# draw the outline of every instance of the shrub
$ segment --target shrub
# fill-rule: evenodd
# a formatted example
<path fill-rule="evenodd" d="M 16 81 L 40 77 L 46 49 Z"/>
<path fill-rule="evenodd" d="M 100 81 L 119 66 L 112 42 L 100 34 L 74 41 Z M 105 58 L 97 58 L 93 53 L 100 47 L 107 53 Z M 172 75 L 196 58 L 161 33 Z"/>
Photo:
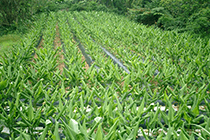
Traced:
<path fill-rule="evenodd" d="M 186 23 L 184 19 L 180 17 L 174 18 L 172 15 L 168 14 L 164 14 L 164 16 L 162 16 L 158 19 L 157 26 L 165 30 L 172 30 L 177 29 L 179 31 L 184 31 L 187 29 L 183 29 L 186 27 Z"/>
<path fill-rule="evenodd" d="M 201 9 L 198 13 L 194 13 L 189 19 L 189 21 L 187 25 L 187 28 L 192 31 L 198 34 L 202 34 L 201 33 L 205 35 L 209 34 L 210 32 L 210 10 L 208 7 L 206 8 Z"/>
<path fill-rule="evenodd" d="M 136 21 L 144 24 L 149 25 L 155 24 L 162 15 L 164 15 L 165 12 L 163 7 L 159 7 L 155 8 L 149 9 L 148 8 L 132 9 L 127 9 L 129 10 L 128 14 L 131 18 L 132 19 L 136 20 Z"/>
<path fill-rule="evenodd" d="M 35 14 L 37 10 L 41 9 L 45 9 L 48 2 L 48 0 L 27 0 L 29 1 L 23 0 L 1 0 L 0 3 L 1 22 L 0 24 L 3 26 L 10 26 L 18 23 L 21 19 L 25 19 L 30 17 L 34 14 Z"/>

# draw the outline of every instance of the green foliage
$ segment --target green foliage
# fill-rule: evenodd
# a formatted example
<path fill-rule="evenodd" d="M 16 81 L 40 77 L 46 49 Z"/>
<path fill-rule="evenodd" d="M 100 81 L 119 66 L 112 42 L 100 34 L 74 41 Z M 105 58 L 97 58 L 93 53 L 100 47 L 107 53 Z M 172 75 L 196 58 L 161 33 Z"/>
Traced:
<path fill-rule="evenodd" d="M 178 18 L 174 18 L 172 15 L 168 14 L 164 14 L 164 16 L 162 16 L 158 19 L 157 26 L 165 30 L 176 30 L 180 29 L 180 30 L 184 28 L 186 26 L 184 21 L 182 19 Z"/>
<path fill-rule="evenodd" d="M 0 11 L 2 20 L 0 24 L 0 25 L 5 26 L 11 26 L 11 24 L 16 25 L 18 24 L 21 19 L 23 20 L 28 18 L 34 14 L 37 10 L 43 9 L 47 8 L 45 7 L 47 4 L 47 0 L 28 0 L 30 1 L 22 0 L 1 0 L 0 3 Z"/>
<path fill-rule="evenodd" d="M 55 12 L 56 11 L 63 10 L 67 9 L 71 7 L 71 4 L 67 2 L 61 2 L 63 1 L 59 2 L 53 2 L 49 3 L 46 9 L 47 12 L 54 11 Z"/>
<path fill-rule="evenodd" d="M 177 28 L 180 32 L 187 31 L 193 31 L 193 33 L 206 35 L 210 32 L 208 31 L 209 27 L 209 12 L 208 8 L 210 4 L 208 0 L 151 0 L 89 0 L 91 1 L 85 0 L 31 0 L 27 1 L 23 0 L 2 0 L 0 3 L 0 28 L 1 34 L 5 34 L 10 30 L 14 30 L 18 28 L 22 32 L 30 28 L 31 22 L 35 13 L 63 10 L 63 9 L 67 9 L 71 11 L 107 11 L 114 12 L 120 14 L 124 14 L 128 15 L 130 19 L 137 21 L 146 25 L 155 25 L 165 30 L 177 30 Z"/>
<path fill-rule="evenodd" d="M 51 1 L 45 0 L 1 0 L 0 3 L 0 36 L 10 33 L 10 34 L 15 32 L 24 33 L 29 29 L 31 28 L 33 20 L 35 20 L 35 15 L 36 13 L 45 12 L 47 8 L 48 3 L 52 2 Z"/>
<path fill-rule="evenodd" d="M 177 29 L 181 31 L 189 31 L 193 33 L 206 35 L 209 31 L 209 14 L 210 14 L 208 6 L 210 6 L 208 0 L 190 0 L 192 1 L 186 0 L 161 0 L 160 5 L 164 7 L 170 14 L 166 15 L 165 15 L 159 19 L 158 24 L 159 26 L 160 24 L 163 28 L 168 30 Z"/>
<path fill-rule="evenodd" d="M 194 32 L 198 34 L 209 35 L 210 31 L 210 8 L 206 7 L 208 8 L 203 8 L 198 12 L 197 12 L 190 16 L 187 26 L 188 29 L 193 31 Z"/>
<path fill-rule="evenodd" d="M 132 19 L 136 20 L 138 22 L 142 23 L 146 25 L 150 25 L 155 24 L 162 15 L 164 15 L 165 12 L 163 7 L 158 7 L 150 9 L 146 8 L 134 9 L 129 9 L 128 14 L 131 18 Z"/>
<path fill-rule="evenodd" d="M 164 9 L 167 9 L 174 18 L 179 17 L 187 18 L 188 17 L 194 13 L 198 12 L 201 9 L 199 8 L 204 8 L 209 6 L 208 1 L 209 0 L 189 0 L 191 1 L 187 0 L 161 0 L 160 5 L 164 7 L 166 8 Z"/>
<path fill-rule="evenodd" d="M 132 8 L 129 8 L 128 13 L 129 17 L 141 23 L 149 25 L 155 24 L 159 27 L 165 30 L 178 30 L 179 32 L 188 31 L 205 36 L 209 33 L 209 13 L 210 15 L 209 8 L 210 4 L 208 0 L 190 0 L 192 1 L 186 0 L 153 0 L 149 1 L 139 0 L 132 2 L 137 5 L 132 5 Z M 164 8 L 160 10 L 160 7 Z"/>
<path fill-rule="evenodd" d="M 93 11 L 91 10 L 98 11 L 108 11 L 107 7 L 105 5 L 101 4 L 98 3 L 94 1 L 89 1 L 91 2 L 87 1 L 81 1 L 77 3 L 73 3 L 69 9 L 71 11 Z"/>

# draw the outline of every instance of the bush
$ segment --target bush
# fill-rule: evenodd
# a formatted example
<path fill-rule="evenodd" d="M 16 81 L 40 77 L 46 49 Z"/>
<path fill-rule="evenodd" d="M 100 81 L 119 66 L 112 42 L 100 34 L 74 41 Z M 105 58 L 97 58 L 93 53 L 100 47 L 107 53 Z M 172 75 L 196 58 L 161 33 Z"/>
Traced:
<path fill-rule="evenodd" d="M 165 30 L 176 30 L 179 32 L 189 31 L 193 31 L 193 33 L 206 35 L 210 33 L 210 11 L 208 7 L 210 7 L 210 5 L 209 0 L 156 0 L 140 0 L 134 3 L 138 5 L 132 5 L 132 8 L 129 8 L 127 13 L 130 18 L 136 21 L 144 24 L 151 25 L 155 24 L 159 27 Z"/>
<path fill-rule="evenodd" d="M 56 2 L 49 3 L 47 9 L 45 9 L 49 12 L 50 11 L 57 11 L 69 8 L 72 7 L 70 6 L 72 5 L 67 2 L 60 1 L 56 1 Z"/>
<path fill-rule="evenodd" d="M 186 0 L 161 0 L 160 5 L 164 7 L 170 14 L 171 16 L 165 15 L 167 16 L 163 16 L 159 19 L 158 24 L 162 26 L 162 28 L 169 30 L 178 29 L 179 32 L 188 31 L 193 31 L 193 33 L 200 34 L 208 34 L 209 32 L 209 18 L 210 12 L 208 7 L 210 6 L 209 0 L 190 0 L 192 1 Z"/>
<path fill-rule="evenodd" d="M 208 7 L 206 8 L 201 9 L 198 13 L 194 13 L 189 19 L 187 26 L 187 28 L 195 33 L 199 34 L 208 35 L 210 32 L 210 10 Z"/>
<path fill-rule="evenodd" d="M 175 28 L 172 28 L 176 25 L 176 21 L 175 18 L 174 18 L 171 16 L 164 16 L 160 17 L 157 23 L 158 27 L 163 28 L 161 29 L 171 30 Z"/>
<path fill-rule="evenodd" d="M 18 22 L 22 19 L 26 19 L 30 17 L 35 14 L 37 10 L 42 9 L 46 9 L 46 6 L 48 2 L 48 0 L 13 0 L 1 0 L 0 3 L 1 22 L 0 24 L 3 26 L 10 26 L 13 24 L 18 24 Z"/>
<path fill-rule="evenodd" d="M 181 32 L 186 31 L 185 26 L 186 28 L 186 24 L 185 20 L 180 17 L 174 18 L 172 15 L 168 14 L 164 14 L 166 15 L 162 16 L 158 19 L 157 26 L 165 30 L 173 30 L 175 29 Z"/>
<path fill-rule="evenodd" d="M 163 7 L 159 7 L 151 9 L 146 8 L 134 9 L 127 9 L 129 10 L 128 15 L 129 15 L 131 19 L 136 20 L 136 21 L 147 25 L 151 25 L 156 23 L 160 17 L 164 15 L 165 12 Z"/>
<path fill-rule="evenodd" d="M 49 2 L 48 0 L 0 0 L 0 35 L 4 35 L 4 34 L 16 32 L 16 31 L 24 33 L 28 28 L 30 28 L 32 22 L 34 18 L 34 16 L 38 11 L 42 12 L 46 10 Z"/>

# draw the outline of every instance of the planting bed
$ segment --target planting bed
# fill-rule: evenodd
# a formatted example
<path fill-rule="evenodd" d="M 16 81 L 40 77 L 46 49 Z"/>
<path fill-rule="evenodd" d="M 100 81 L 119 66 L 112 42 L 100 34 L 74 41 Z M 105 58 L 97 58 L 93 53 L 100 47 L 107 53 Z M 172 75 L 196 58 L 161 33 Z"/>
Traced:
<path fill-rule="evenodd" d="M 119 139 L 123 140 L 128 139 L 193 139 L 210 139 L 210 95 L 209 91 L 210 87 L 209 83 L 210 79 L 210 42 L 204 43 L 202 39 L 193 37 L 187 34 L 181 34 L 174 32 L 167 32 L 137 24 L 121 16 L 110 13 L 100 12 L 72 12 L 60 11 L 56 13 L 52 12 L 48 16 L 44 14 L 40 16 L 40 20 L 35 23 L 35 27 L 22 42 L 19 46 L 14 46 L 14 50 L 12 54 L 8 54 L 0 63 L 0 98 L 2 101 L 0 104 L 0 138 L 5 139 L 13 138 L 26 139 L 65 139 L 86 140 L 93 139 L 100 140 L 104 139 L 111 140 Z M 36 47 L 38 42 L 43 47 Z"/>

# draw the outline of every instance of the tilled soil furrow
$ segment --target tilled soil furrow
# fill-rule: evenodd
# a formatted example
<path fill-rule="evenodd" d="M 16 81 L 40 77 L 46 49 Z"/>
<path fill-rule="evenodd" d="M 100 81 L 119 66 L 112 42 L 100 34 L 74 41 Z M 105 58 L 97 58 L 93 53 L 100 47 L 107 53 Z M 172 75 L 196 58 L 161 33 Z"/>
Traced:
<path fill-rule="evenodd" d="M 61 74 L 63 71 L 64 66 L 65 68 L 64 59 L 63 51 L 61 48 L 61 50 L 58 54 L 59 58 L 58 59 L 58 64 L 59 62 L 58 68 L 60 71 Z M 60 38 L 59 29 L 58 25 L 56 25 L 56 36 L 54 41 L 55 49 L 57 49 L 57 47 L 61 46 L 61 42 Z"/>

